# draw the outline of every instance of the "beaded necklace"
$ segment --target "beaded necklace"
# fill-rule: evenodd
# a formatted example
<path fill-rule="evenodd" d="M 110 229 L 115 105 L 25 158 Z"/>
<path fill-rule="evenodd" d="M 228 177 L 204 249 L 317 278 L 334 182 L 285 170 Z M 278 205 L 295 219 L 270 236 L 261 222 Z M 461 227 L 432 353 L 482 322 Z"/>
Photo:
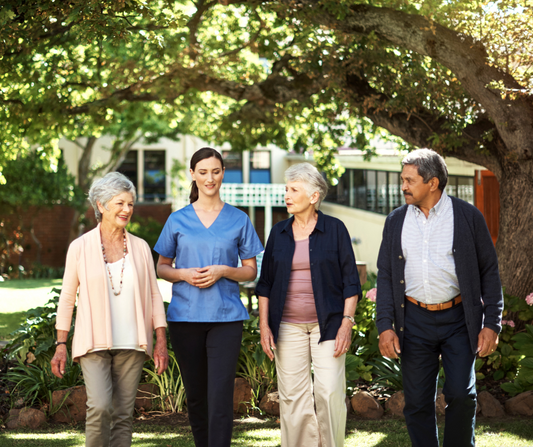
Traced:
<path fill-rule="evenodd" d="M 110 280 L 113 293 L 115 296 L 119 296 L 121 293 L 123 285 L 123 276 L 125 265 L 125 260 L 127 252 L 126 236 L 124 231 L 124 237 L 123 241 L 124 243 L 123 254 L 123 258 L 121 271 L 120 284 L 120 288 L 118 292 L 115 291 L 113 283 L 112 275 L 110 270 L 105 252 L 104 244 L 103 243 L 101 244 L 104 261 L 106 265 L 107 270 Z"/>

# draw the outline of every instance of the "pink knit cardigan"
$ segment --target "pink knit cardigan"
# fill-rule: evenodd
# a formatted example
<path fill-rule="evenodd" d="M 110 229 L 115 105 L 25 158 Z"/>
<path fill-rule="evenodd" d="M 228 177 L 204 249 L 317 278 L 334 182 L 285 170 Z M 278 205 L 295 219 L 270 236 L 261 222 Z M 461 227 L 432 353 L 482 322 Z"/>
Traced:
<path fill-rule="evenodd" d="M 77 311 L 72 349 L 72 356 L 75 361 L 92 349 L 110 349 L 113 345 L 109 297 L 105 264 L 102 256 L 100 226 L 72 242 L 68 250 L 56 321 L 56 330 L 69 331 L 77 293 L 79 289 Z M 157 283 L 153 260 L 148 244 L 143 240 L 126 232 L 127 246 L 135 279 L 134 292 L 139 344 L 146 352 L 147 356 L 152 356 L 154 328 L 167 327 L 163 301 Z"/>

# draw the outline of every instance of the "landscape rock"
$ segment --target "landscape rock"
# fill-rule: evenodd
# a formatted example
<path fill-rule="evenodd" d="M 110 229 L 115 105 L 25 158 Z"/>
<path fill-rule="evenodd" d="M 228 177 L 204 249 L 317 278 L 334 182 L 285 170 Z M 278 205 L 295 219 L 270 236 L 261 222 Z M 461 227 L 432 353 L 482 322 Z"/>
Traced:
<path fill-rule="evenodd" d="M 156 407 L 156 399 L 160 397 L 159 394 L 159 388 L 157 385 L 150 383 L 143 383 L 138 386 L 137 395 L 135 401 L 135 409 L 143 409 L 149 411 Z"/>
<path fill-rule="evenodd" d="M 55 422 L 68 423 L 85 421 L 86 417 L 86 408 L 87 396 L 85 386 L 77 386 L 67 389 L 53 392 L 52 397 L 52 407 L 55 408 L 61 404 L 61 408 L 51 417 Z"/>
<path fill-rule="evenodd" d="M 39 427 L 46 422 L 46 416 L 43 411 L 32 408 L 23 408 L 19 413 L 18 417 L 19 427 L 26 427 L 34 429 Z"/>
<path fill-rule="evenodd" d="M 27 407 L 22 409 L 16 409 L 10 410 L 6 425 L 10 429 L 15 429 L 25 427 L 33 429 L 38 428 L 46 422 L 46 417 L 43 411 Z"/>
<path fill-rule="evenodd" d="M 236 413 L 245 414 L 250 407 L 250 403 L 252 399 L 252 388 L 248 382 L 243 378 L 236 378 L 234 384 L 233 411 Z"/>
<path fill-rule="evenodd" d="M 481 407 L 481 413 L 484 417 L 493 418 L 501 418 L 505 416 L 505 411 L 503 407 L 500 402 L 487 391 L 483 391 L 479 393 L 477 398 L 478 402 L 478 407 Z"/>
<path fill-rule="evenodd" d="M 400 417 L 404 417 L 403 411 L 405 404 L 405 399 L 403 391 L 398 391 L 387 400 L 385 404 L 385 407 L 392 415 Z"/>
<path fill-rule="evenodd" d="M 366 419 L 380 419 L 384 413 L 383 409 L 376 399 L 369 394 L 367 391 L 362 391 L 357 393 L 352 397 L 351 401 L 352 407 L 356 415 Z"/>
<path fill-rule="evenodd" d="M 19 409 L 11 409 L 9 412 L 6 422 L 6 425 L 8 429 L 13 429 L 18 428 L 18 420 L 19 414 L 21 410 Z"/>
<path fill-rule="evenodd" d="M 280 416 L 279 401 L 279 393 L 276 391 L 266 394 L 261 400 L 259 406 L 261 410 L 268 414 L 276 416 Z"/>
<path fill-rule="evenodd" d="M 511 415 L 533 416 L 533 391 L 527 391 L 509 399 L 505 403 L 505 410 Z"/>

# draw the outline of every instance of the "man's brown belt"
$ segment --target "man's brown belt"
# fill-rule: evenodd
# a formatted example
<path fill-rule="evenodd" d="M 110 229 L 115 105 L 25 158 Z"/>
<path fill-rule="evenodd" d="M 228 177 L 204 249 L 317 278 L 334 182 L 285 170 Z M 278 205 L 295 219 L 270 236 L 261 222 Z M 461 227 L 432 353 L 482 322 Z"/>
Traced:
<path fill-rule="evenodd" d="M 433 304 L 428 304 L 418 301 L 410 296 L 406 296 L 407 300 L 421 307 L 430 311 L 439 311 L 448 309 L 462 302 L 461 294 L 451 300 L 443 303 Z"/>

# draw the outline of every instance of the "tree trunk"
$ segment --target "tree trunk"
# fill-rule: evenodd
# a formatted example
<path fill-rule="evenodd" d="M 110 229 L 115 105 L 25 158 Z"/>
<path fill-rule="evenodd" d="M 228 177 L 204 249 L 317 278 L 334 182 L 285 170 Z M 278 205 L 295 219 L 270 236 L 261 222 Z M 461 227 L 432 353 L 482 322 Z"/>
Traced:
<path fill-rule="evenodd" d="M 500 219 L 499 234 L 496 246 L 498 254 L 501 279 L 507 293 L 522 298 L 533 292 L 533 270 L 531 266 L 531 259 L 533 252 L 533 178 L 529 170 L 531 163 L 522 164 L 520 167 L 513 163 L 512 165 L 503 167 L 502 176 L 499 180 L 500 186 Z"/>

